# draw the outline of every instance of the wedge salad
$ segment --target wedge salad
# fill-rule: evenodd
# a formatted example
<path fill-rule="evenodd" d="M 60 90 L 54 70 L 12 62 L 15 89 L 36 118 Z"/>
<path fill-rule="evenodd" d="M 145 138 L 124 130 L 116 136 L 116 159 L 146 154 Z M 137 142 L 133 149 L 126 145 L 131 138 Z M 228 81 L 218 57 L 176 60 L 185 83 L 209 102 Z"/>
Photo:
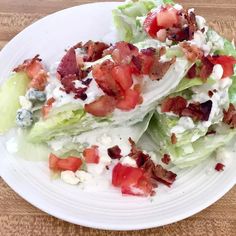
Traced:
<path fill-rule="evenodd" d="M 48 65 L 37 55 L 14 67 L 9 77 L 3 84 L 0 91 L 0 132 L 9 137 L 6 146 L 8 151 L 31 160 L 47 160 L 50 172 L 55 176 L 60 178 L 66 183 L 85 187 L 98 185 L 105 180 L 108 187 L 120 189 L 123 195 L 153 196 L 159 183 L 169 186 L 173 184 L 178 176 L 169 167 L 187 168 L 198 164 L 216 152 L 223 156 L 226 152 L 225 146 L 232 141 L 236 133 L 236 52 L 234 44 L 221 36 L 208 26 L 205 19 L 195 13 L 194 9 L 186 9 L 170 0 L 129 0 L 120 5 L 112 11 L 116 37 L 109 42 L 97 41 L 80 42 L 66 49 L 62 57 Z M 139 139 L 145 135 L 151 138 L 153 150 L 144 150 Z M 221 160 L 213 167 L 218 171 L 223 171 L 225 163 Z"/>

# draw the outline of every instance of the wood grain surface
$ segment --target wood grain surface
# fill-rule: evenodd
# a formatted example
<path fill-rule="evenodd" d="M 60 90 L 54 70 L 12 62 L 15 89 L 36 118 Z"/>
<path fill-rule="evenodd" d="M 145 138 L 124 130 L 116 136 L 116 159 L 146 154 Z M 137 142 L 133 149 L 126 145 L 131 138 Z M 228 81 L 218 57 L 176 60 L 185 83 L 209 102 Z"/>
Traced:
<path fill-rule="evenodd" d="M 72 235 L 93 236 L 114 236 L 133 235 L 131 236 L 146 235 L 151 236 L 158 235 L 162 236 L 169 235 L 179 235 L 183 236 L 188 235 L 222 235 L 231 236 L 236 235 L 236 186 L 221 199 L 211 206 L 199 213 L 185 220 L 167 226 L 141 231 L 120 232 L 97 230 L 75 225 L 56 219 L 37 209 L 28 203 L 20 197 L 4 183 L 0 177 L 0 236 L 20 235 L 25 236 L 31 235 L 68 236 Z M 0 49 L 19 32 L 31 23 L 44 16 L 53 12 L 66 8 L 95 1 L 85 0 L 0 0 Z M 192 0 L 178 0 L 187 7 L 194 7 L 197 11 L 197 13 L 204 16 L 216 30 L 231 40 L 236 37 L 236 0 L 200 0 L 196 1 Z"/>

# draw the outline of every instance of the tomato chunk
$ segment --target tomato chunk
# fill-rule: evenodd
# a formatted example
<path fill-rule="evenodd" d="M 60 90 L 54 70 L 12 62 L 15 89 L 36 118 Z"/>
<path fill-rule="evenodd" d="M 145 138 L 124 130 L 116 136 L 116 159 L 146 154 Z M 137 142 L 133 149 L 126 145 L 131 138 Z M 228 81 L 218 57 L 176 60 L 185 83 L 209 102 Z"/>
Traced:
<path fill-rule="evenodd" d="M 133 82 L 132 78 L 131 71 L 130 67 L 127 65 L 119 65 L 117 66 L 116 66 L 112 69 L 111 74 L 114 80 L 120 85 L 123 90 L 127 90 L 128 89 L 132 86 Z"/>
<path fill-rule="evenodd" d="M 118 108 L 122 110 L 127 111 L 134 109 L 141 99 L 140 94 L 140 92 L 135 90 L 130 89 L 125 92 L 124 98 L 119 101 L 118 102 L 116 106 Z"/>
<path fill-rule="evenodd" d="M 177 13 L 178 11 L 174 8 L 170 6 L 163 8 L 158 12 L 157 11 L 157 16 L 156 21 L 157 19 L 157 25 L 166 29 L 172 27 L 178 23 L 178 17 Z"/>
<path fill-rule="evenodd" d="M 51 153 L 49 157 L 49 168 L 54 171 L 62 171 L 69 170 L 74 172 L 80 168 L 82 164 L 82 160 L 80 158 L 76 157 L 70 156 L 64 159 L 61 159 L 59 158 L 55 155 Z"/>
<path fill-rule="evenodd" d="M 113 186 L 117 187 L 121 187 L 121 193 L 126 194 L 140 196 L 146 196 L 150 195 L 152 191 L 152 187 L 151 183 L 146 176 L 146 175 L 143 169 L 123 165 L 119 163 L 113 168 L 112 178 L 112 182 Z"/>
<path fill-rule="evenodd" d="M 93 102 L 89 104 L 85 104 L 85 111 L 95 116 L 101 117 L 106 116 L 112 112 L 114 111 L 116 104 L 116 100 L 112 97 L 105 95 L 103 95 Z"/>
<path fill-rule="evenodd" d="M 86 164 L 87 163 L 93 163 L 98 164 L 99 162 L 100 156 L 99 158 L 98 148 L 97 146 L 93 146 L 89 148 L 87 148 L 83 151 L 83 155 L 85 159 Z"/>
<path fill-rule="evenodd" d="M 214 65 L 219 64 L 223 67 L 224 74 L 223 72 L 223 78 L 227 77 L 231 77 L 234 73 L 234 66 L 236 63 L 236 58 L 235 58 L 232 56 L 227 56 L 223 55 L 221 56 L 214 56 L 210 57 L 210 55 L 208 58 L 212 64 L 213 63 Z"/>
<path fill-rule="evenodd" d="M 144 22 L 144 26 L 143 24 L 145 30 L 151 37 L 155 38 L 156 36 L 156 34 L 160 28 L 157 23 L 157 12 L 150 12 L 147 16 Z"/>

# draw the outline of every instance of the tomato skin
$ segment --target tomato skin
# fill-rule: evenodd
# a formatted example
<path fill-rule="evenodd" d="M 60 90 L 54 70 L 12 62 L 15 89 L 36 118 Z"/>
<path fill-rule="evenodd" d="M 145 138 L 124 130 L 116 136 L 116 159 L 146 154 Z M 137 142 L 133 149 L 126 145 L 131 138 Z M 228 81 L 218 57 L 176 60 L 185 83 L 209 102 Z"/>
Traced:
<path fill-rule="evenodd" d="M 116 107 L 122 110 L 127 111 L 131 110 L 135 108 L 138 103 L 139 105 L 140 99 L 141 101 L 140 96 L 140 92 L 136 90 L 135 90 L 130 89 L 125 92 L 124 98 L 117 102 L 117 103 Z"/>
<path fill-rule="evenodd" d="M 89 147 L 91 148 L 87 148 L 83 151 L 83 155 L 85 159 L 86 164 L 87 163 L 92 163 L 97 164 L 99 163 L 99 159 L 100 159 L 98 151 L 98 147 L 94 145 L 95 146 Z"/>
<path fill-rule="evenodd" d="M 157 37 L 156 36 L 156 32 L 157 33 L 159 29 L 160 29 L 162 28 L 158 27 L 157 20 L 157 12 L 150 12 L 147 16 L 144 22 L 144 25 L 143 25 L 146 32 L 153 38 Z"/>
<path fill-rule="evenodd" d="M 133 82 L 131 73 L 131 69 L 130 66 L 126 65 L 118 65 L 113 68 L 111 72 L 112 77 L 120 86 L 123 90 L 127 90 L 128 89 L 132 86 Z"/>
<path fill-rule="evenodd" d="M 54 171 L 64 171 L 69 170 L 74 172 L 78 170 L 81 166 L 82 165 L 82 161 L 81 159 L 76 157 L 70 156 L 65 159 L 61 159 L 59 158 L 55 155 L 51 153 L 49 157 L 49 168 Z"/>
<path fill-rule="evenodd" d="M 113 112 L 115 108 L 116 102 L 115 98 L 105 95 L 102 96 L 93 102 L 89 104 L 85 104 L 84 108 L 86 112 L 87 112 L 95 116 L 102 117 L 106 116 L 112 112 Z"/>
<path fill-rule="evenodd" d="M 234 73 L 234 65 L 236 64 L 236 60 L 233 56 L 229 56 L 221 55 L 219 56 L 214 56 L 210 57 L 210 55 L 208 58 L 212 64 L 217 65 L 215 64 L 220 64 L 223 68 L 224 73 L 223 74 L 223 78 L 227 77 L 231 77 Z"/>

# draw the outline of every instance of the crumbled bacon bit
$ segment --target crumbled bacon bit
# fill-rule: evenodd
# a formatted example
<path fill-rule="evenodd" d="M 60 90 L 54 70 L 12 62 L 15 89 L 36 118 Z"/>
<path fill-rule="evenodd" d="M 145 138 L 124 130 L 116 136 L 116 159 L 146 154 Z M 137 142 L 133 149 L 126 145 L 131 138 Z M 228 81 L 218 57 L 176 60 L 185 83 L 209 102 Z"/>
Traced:
<path fill-rule="evenodd" d="M 223 122 L 227 124 L 232 128 L 236 128 L 236 110 L 233 104 L 231 102 L 227 111 L 224 108 L 223 113 L 224 113 Z"/>
<path fill-rule="evenodd" d="M 196 68 L 196 64 L 194 64 L 189 70 L 187 74 L 187 77 L 190 79 L 196 78 L 197 74 Z"/>
<path fill-rule="evenodd" d="M 209 117 L 212 107 L 212 102 L 213 101 L 209 100 L 203 103 L 191 103 L 183 110 L 181 114 L 182 116 L 186 116 L 190 117 L 195 120 L 206 121 L 208 121 Z"/>
<path fill-rule="evenodd" d="M 166 154 L 164 154 L 161 160 L 163 163 L 168 165 L 171 160 L 170 155 Z"/>
<path fill-rule="evenodd" d="M 56 100 L 52 97 L 50 98 L 49 98 L 43 106 L 41 110 L 42 115 L 44 118 L 48 118 L 47 117 L 52 107 L 52 105 L 55 101 Z"/>
<path fill-rule="evenodd" d="M 57 71 L 61 76 L 62 78 L 70 74 L 77 74 L 78 71 L 76 57 L 75 49 L 74 48 L 70 48 L 66 53 L 61 60 L 61 61 L 57 69 Z"/>
<path fill-rule="evenodd" d="M 209 90 L 208 92 L 208 96 L 211 98 L 214 94 L 213 92 Z"/>
<path fill-rule="evenodd" d="M 204 57 L 201 59 L 202 65 L 200 68 L 199 77 L 204 80 L 206 80 L 211 74 L 213 70 L 214 65 L 213 65 L 207 57 Z"/>
<path fill-rule="evenodd" d="M 215 170 L 221 172 L 219 171 L 224 171 L 224 169 L 225 165 L 221 163 L 217 163 L 215 166 Z"/>
<path fill-rule="evenodd" d="M 113 159 L 120 159 L 122 157 L 121 152 L 121 150 L 117 144 L 116 146 L 114 146 L 110 148 L 107 149 L 107 152 L 110 158 Z"/>
<path fill-rule="evenodd" d="M 172 133 L 171 138 L 171 142 L 172 144 L 176 144 L 177 142 L 177 138 L 175 134 L 176 133 Z"/>
<path fill-rule="evenodd" d="M 25 71 L 32 65 L 36 62 L 41 62 L 42 60 L 41 58 L 40 60 L 38 53 L 34 58 L 30 59 L 28 59 L 24 60 L 23 64 L 20 65 L 12 70 L 15 72 L 18 72 Z"/>
<path fill-rule="evenodd" d="M 186 19 L 188 23 L 189 31 L 189 36 L 188 40 L 192 40 L 194 35 L 194 32 L 196 32 L 198 28 L 197 25 L 195 13 L 191 11 L 189 12 L 187 11 L 185 15 Z"/>
<path fill-rule="evenodd" d="M 186 42 L 182 42 L 181 44 L 180 42 L 180 45 L 183 51 L 187 58 L 190 62 L 194 62 L 198 59 L 201 59 L 203 57 L 203 53 L 202 50 L 197 47 L 198 46 L 192 45 Z"/>
<path fill-rule="evenodd" d="M 82 87 L 76 88 L 75 85 L 75 81 L 77 80 L 77 76 L 74 74 L 71 74 L 67 75 L 61 79 L 61 83 L 63 86 L 65 92 L 69 94 L 70 93 L 72 92 L 75 93 L 74 99 L 80 98 L 82 100 L 86 100 L 87 96 L 85 93 L 87 89 L 87 87 L 80 88 Z"/>
<path fill-rule="evenodd" d="M 150 178 L 153 180 L 152 183 L 156 187 L 157 187 L 157 183 L 155 181 L 161 182 L 168 186 L 170 186 L 175 180 L 177 175 L 174 173 L 165 169 L 160 165 L 155 165 L 151 158 L 148 154 L 144 154 L 135 144 L 133 140 L 130 138 L 129 137 L 129 141 L 131 144 L 131 151 L 129 155 L 130 156 L 134 159 L 135 159 L 138 166 L 138 167 L 143 168 Z"/>
<path fill-rule="evenodd" d="M 81 42 L 75 45 L 74 48 L 80 48 L 84 51 L 85 55 L 83 55 L 83 61 L 88 62 L 93 62 L 101 58 L 102 58 L 104 50 L 106 50 L 110 46 L 102 42 L 95 42 L 91 40 L 90 40 L 83 45 Z"/>
<path fill-rule="evenodd" d="M 47 84 L 48 76 L 48 74 L 43 70 L 40 71 L 34 76 L 30 82 L 29 87 L 32 88 L 42 91 L 44 91 Z"/>
<path fill-rule="evenodd" d="M 177 97 L 167 98 L 162 102 L 161 107 L 161 111 L 164 112 L 172 112 L 177 115 L 181 115 L 183 110 L 187 107 L 187 100 L 184 98 L 180 96 L 175 96 Z"/>

